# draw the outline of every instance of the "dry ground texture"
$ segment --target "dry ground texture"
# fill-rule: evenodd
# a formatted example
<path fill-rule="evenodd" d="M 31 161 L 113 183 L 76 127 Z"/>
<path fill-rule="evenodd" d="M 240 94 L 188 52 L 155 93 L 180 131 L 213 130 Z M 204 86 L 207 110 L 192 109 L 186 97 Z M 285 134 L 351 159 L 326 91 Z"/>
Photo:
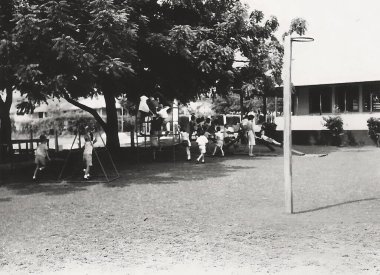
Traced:
<path fill-rule="evenodd" d="M 243 155 L 236 155 L 223 158 L 207 158 L 204 166 L 186 162 L 165 162 L 119 166 L 123 177 L 111 184 L 79 183 L 66 184 L 60 183 L 3 182 L 0 188 L 0 274 L 280 274 L 380 274 L 380 149 L 372 147 L 340 148 L 331 152 L 325 157 L 293 157 L 295 215 L 284 214 L 283 189 L 283 159 L 279 156 L 260 156 L 253 158 Z"/>

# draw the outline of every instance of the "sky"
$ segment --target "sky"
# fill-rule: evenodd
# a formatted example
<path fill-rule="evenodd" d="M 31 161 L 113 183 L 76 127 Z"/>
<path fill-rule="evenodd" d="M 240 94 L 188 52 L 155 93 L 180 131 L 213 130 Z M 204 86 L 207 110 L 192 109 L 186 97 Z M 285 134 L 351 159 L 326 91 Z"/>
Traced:
<path fill-rule="evenodd" d="M 308 30 L 305 36 L 313 37 L 315 42 L 305 43 L 293 43 L 292 82 L 296 85 L 305 85 L 380 80 L 380 0 L 374 0 L 257 0 L 241 0 L 248 5 L 251 10 L 255 9 L 263 11 L 266 18 L 272 15 L 278 18 L 280 27 L 277 33 L 279 38 L 288 29 L 293 18 L 300 17 L 308 21 Z"/>

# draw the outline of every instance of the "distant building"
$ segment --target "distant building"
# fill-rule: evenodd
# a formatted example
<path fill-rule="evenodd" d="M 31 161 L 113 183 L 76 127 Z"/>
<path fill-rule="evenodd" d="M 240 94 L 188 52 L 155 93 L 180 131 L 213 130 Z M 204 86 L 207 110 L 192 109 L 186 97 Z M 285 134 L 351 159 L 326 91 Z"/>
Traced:
<path fill-rule="evenodd" d="M 16 128 L 20 123 L 34 119 L 41 119 L 46 118 L 57 112 L 65 114 L 69 113 L 76 114 L 86 113 L 87 112 L 75 106 L 63 99 L 52 99 L 48 100 L 48 104 L 44 103 L 41 104 L 35 108 L 32 114 L 23 114 L 21 115 L 17 114 L 17 104 L 23 100 L 23 97 L 16 93 L 15 92 L 14 100 L 10 112 L 11 116 L 15 122 Z M 106 108 L 103 96 L 99 96 L 91 98 L 79 99 L 78 102 L 92 108 L 96 110 L 99 115 L 104 119 L 106 119 Z M 116 101 L 116 107 L 118 116 L 121 120 L 122 114 L 122 109 L 118 101 Z"/>

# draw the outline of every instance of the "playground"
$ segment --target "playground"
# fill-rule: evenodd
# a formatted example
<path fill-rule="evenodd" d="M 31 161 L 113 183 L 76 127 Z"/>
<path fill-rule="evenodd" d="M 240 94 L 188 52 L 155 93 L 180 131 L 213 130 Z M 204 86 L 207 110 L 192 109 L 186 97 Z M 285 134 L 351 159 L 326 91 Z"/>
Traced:
<path fill-rule="evenodd" d="M 42 181 L 33 184 L 26 168 L 12 177 L 3 180 L 0 189 L 0 214 L 2 221 L 0 228 L 0 274 L 248 274 L 380 274 L 380 220 L 380 173 L 378 167 L 380 152 L 376 147 L 352 147 L 348 148 L 309 146 L 294 148 L 308 154 L 293 157 L 294 215 L 284 214 L 283 159 L 281 155 L 273 155 L 265 148 L 257 148 L 256 157 L 250 158 L 245 154 L 236 154 L 225 157 L 206 157 L 206 165 L 197 165 L 179 158 L 173 162 L 169 151 L 167 159 L 160 158 L 156 161 L 133 163 L 116 163 L 121 177 L 109 183 L 79 182 L 72 183 Z"/>

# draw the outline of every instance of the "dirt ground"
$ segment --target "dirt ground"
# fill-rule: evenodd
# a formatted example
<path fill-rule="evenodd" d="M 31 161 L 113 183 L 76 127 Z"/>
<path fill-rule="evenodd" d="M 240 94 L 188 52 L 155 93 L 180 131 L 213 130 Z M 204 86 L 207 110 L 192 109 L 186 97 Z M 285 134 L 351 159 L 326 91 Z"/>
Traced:
<path fill-rule="evenodd" d="M 200 165 L 183 161 L 120 165 L 121 178 L 109 184 L 97 183 L 79 183 L 37 182 L 4 180 L 0 186 L 0 274 L 281 274 L 380 274 L 380 171 L 379 167 L 380 149 L 373 147 L 327 149 L 323 147 L 311 152 L 329 151 L 326 157 L 311 155 L 293 157 L 293 178 L 295 214 L 284 214 L 283 160 L 281 156 L 261 155 L 251 158 L 245 155 L 235 155 L 226 157 L 206 158 L 206 164 Z M 28 169 L 19 173 L 30 173 Z"/>

